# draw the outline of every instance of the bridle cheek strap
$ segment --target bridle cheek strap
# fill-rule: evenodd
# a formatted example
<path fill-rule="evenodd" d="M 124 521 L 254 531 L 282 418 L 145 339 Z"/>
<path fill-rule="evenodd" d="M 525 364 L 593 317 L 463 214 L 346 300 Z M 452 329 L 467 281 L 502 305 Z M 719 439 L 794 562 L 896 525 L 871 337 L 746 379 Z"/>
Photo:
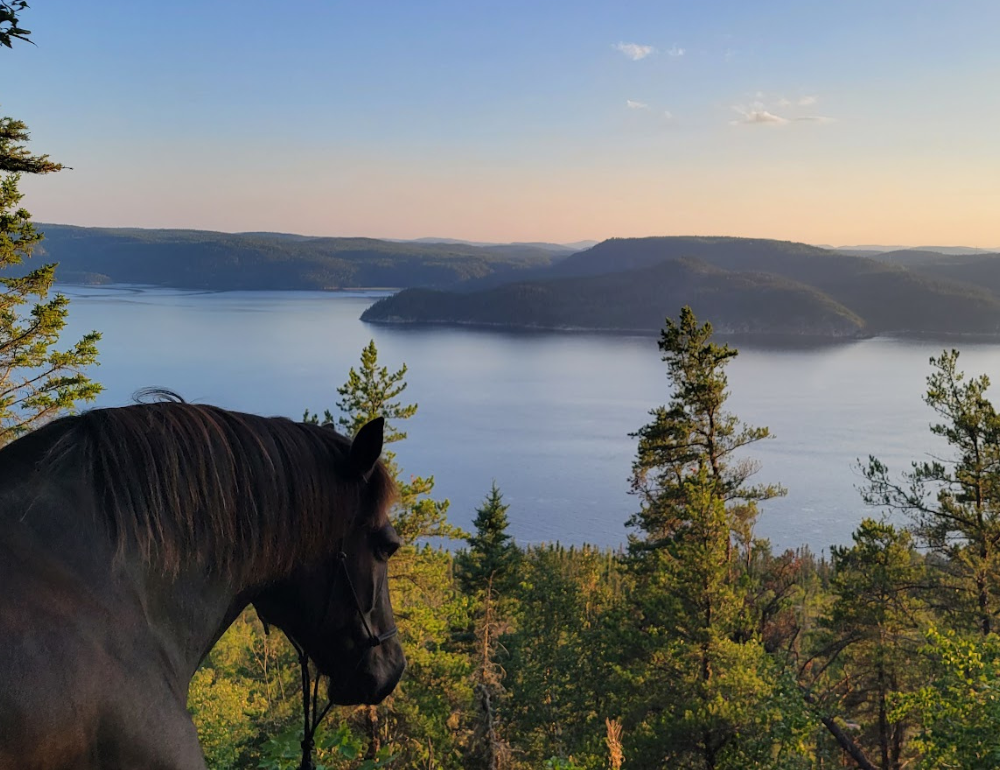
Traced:
<path fill-rule="evenodd" d="M 377 647 L 397 635 L 398 631 L 396 625 L 380 634 L 375 634 L 368 621 L 367 616 L 362 607 L 356 591 L 347 566 L 347 554 L 341 550 L 337 557 L 348 587 L 357 612 L 362 621 L 363 625 L 368 637 L 367 645 L 372 648 Z"/>
<path fill-rule="evenodd" d="M 329 701 L 323 709 L 318 709 L 318 693 L 319 677 L 310 685 L 309 659 L 304 648 L 287 631 L 285 634 L 297 652 L 302 673 L 302 682 L 304 729 L 301 747 L 303 752 L 300 770 L 313 770 L 312 754 L 314 749 L 314 735 L 322 720 L 332 707 L 333 701 Z M 328 617 L 330 608 L 334 599 L 335 587 L 338 575 L 342 572 L 351 594 L 355 609 L 361 619 L 368 637 L 366 647 L 375 648 L 397 635 L 399 629 L 395 626 L 377 635 L 373 630 L 361 605 L 347 566 L 347 554 L 343 551 L 339 551 L 337 558 L 340 569 L 335 575 L 330 585 L 323 617 Z M 265 621 L 265 634 L 270 629 Z M 361 663 L 364 653 L 362 652 L 357 665 Z"/>

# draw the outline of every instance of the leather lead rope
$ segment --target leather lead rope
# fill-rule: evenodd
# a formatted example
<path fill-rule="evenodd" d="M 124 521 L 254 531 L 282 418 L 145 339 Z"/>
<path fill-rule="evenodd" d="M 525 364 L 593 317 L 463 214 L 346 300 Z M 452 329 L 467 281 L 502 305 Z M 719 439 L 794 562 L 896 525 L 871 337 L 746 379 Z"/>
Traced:
<path fill-rule="evenodd" d="M 315 770 L 315 765 L 313 761 L 313 753 L 315 748 L 314 735 L 322 721 L 333 706 L 333 701 L 329 700 L 323 708 L 319 710 L 318 697 L 318 691 L 320 680 L 319 675 L 311 683 L 311 673 L 307 654 L 292 638 L 288 637 L 293 646 L 298 654 L 302 679 L 303 721 L 303 739 L 301 743 L 302 755 L 299 770 Z"/>

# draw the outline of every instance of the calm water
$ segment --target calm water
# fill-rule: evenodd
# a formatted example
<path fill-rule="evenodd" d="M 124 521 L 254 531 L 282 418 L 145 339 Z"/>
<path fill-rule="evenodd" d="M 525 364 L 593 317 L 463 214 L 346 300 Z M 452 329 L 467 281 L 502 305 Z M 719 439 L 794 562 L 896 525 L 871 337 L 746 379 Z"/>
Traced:
<path fill-rule="evenodd" d="M 653 338 L 574 334 L 518 334 L 442 328 L 395 328 L 364 325 L 357 318 L 377 295 L 274 292 L 197 293 L 158 289 L 62 287 L 72 299 L 71 333 L 97 328 L 104 334 L 98 379 L 106 386 L 99 405 L 124 405 L 140 387 L 168 386 L 188 399 L 259 413 L 301 417 L 303 410 L 335 409 L 336 391 L 367 341 L 374 337 L 383 363 L 393 368 L 408 364 L 406 397 L 419 404 L 419 414 L 407 423 L 408 440 L 396 446 L 405 473 L 436 476 L 438 497 L 451 499 L 451 520 L 466 528 L 494 478 L 510 504 L 511 531 L 521 543 L 552 541 L 617 545 L 626 539 L 625 521 L 637 505 L 626 484 L 636 443 L 627 436 L 646 421 L 648 409 L 669 399 L 664 370 Z M 762 464 L 761 481 L 779 481 L 790 490 L 786 498 L 766 504 L 757 531 L 782 548 L 807 543 L 817 550 L 846 541 L 862 516 L 871 514 L 860 501 L 855 460 L 873 453 L 897 469 L 942 447 L 926 430 L 932 415 L 921 399 L 929 358 L 942 350 L 939 342 L 878 339 L 831 345 L 790 347 L 740 342 L 741 353 L 729 369 L 732 411 L 750 423 L 769 426 L 776 437 L 751 453 Z M 962 343 L 962 364 L 969 373 L 1000 372 L 1000 346 Z"/>

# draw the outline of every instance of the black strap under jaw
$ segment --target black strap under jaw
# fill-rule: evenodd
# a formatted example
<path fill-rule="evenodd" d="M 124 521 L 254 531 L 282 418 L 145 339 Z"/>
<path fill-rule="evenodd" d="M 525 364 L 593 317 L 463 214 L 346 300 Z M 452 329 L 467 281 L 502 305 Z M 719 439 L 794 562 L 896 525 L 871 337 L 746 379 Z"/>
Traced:
<path fill-rule="evenodd" d="M 309 668 L 309 658 L 304 648 L 289 634 L 285 632 L 286 636 L 298 655 L 302 678 L 303 721 L 302 759 L 298 770 L 316 770 L 312 757 L 315 746 L 314 737 L 317 729 L 334 704 L 330 699 L 323 708 L 319 710 L 318 695 L 320 676 L 311 681 L 311 672 Z M 347 554 L 342 550 L 337 554 L 338 569 L 334 574 L 329 589 L 323 617 L 327 617 L 334 598 L 337 579 L 342 572 L 348 586 L 355 609 L 361 619 L 368 638 L 365 647 L 369 649 L 377 647 L 397 635 L 398 631 L 396 626 L 380 634 L 374 632 L 361 605 L 347 566 Z M 269 629 L 265 621 L 265 632 Z"/>

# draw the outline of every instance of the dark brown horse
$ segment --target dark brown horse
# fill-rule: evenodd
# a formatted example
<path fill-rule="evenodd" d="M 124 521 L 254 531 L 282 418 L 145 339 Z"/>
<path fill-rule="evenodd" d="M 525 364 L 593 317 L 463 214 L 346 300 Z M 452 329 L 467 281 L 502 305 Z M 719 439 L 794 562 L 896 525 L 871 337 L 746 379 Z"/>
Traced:
<path fill-rule="evenodd" d="M 177 402 L 98 410 L 53 422 L 0 450 L 0 770 L 138 769 L 203 770 L 205 765 L 185 703 L 194 670 L 233 620 L 252 602 L 263 620 L 283 629 L 330 679 L 330 698 L 340 704 L 377 703 L 393 689 L 406 665 L 395 631 L 386 578 L 386 562 L 400 543 L 386 516 L 394 494 L 393 482 L 380 461 L 383 421 L 368 423 L 352 441 L 326 428 Z"/>

